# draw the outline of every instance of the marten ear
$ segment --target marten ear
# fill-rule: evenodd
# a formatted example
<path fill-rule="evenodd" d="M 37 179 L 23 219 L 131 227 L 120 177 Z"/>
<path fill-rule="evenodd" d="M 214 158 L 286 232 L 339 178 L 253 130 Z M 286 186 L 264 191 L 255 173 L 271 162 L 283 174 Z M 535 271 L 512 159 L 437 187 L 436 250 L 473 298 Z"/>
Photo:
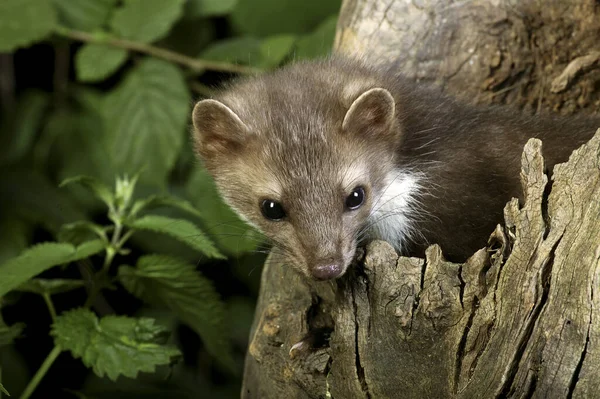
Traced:
<path fill-rule="evenodd" d="M 342 125 L 343 131 L 352 131 L 361 134 L 385 134 L 389 132 L 393 125 L 395 114 L 395 101 L 391 94 L 386 90 L 382 88 L 373 88 L 363 93 L 352 103 L 345 116 Z"/>
<path fill-rule="evenodd" d="M 206 99 L 198 102 L 194 108 L 192 117 L 194 129 L 194 142 L 196 151 L 201 157 L 206 158 L 216 155 L 216 153 L 231 153 L 241 148 L 248 137 L 249 133 L 249 129 L 236 113 L 232 111 L 229 107 L 218 101 L 210 99 Z"/>

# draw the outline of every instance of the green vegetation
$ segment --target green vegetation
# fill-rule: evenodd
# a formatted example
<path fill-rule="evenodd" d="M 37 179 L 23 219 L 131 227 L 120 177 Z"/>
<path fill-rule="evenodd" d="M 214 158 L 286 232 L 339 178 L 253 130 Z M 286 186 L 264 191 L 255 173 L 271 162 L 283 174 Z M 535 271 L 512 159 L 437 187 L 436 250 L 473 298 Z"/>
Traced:
<path fill-rule="evenodd" d="M 193 101 L 208 95 L 223 80 L 238 75 L 261 73 L 296 59 L 327 55 L 332 43 L 340 0 L 3 0 L 0 4 L 0 262 L 0 394 L 23 398 L 64 394 L 82 398 L 113 397 L 239 397 L 239 385 L 264 248 L 260 235 L 245 224 L 220 200 L 212 180 L 196 160 L 189 144 L 189 118 Z M 77 360 L 92 372 L 76 377 L 59 378 L 58 364 Z M 30 376 L 25 365 L 36 372 Z"/>

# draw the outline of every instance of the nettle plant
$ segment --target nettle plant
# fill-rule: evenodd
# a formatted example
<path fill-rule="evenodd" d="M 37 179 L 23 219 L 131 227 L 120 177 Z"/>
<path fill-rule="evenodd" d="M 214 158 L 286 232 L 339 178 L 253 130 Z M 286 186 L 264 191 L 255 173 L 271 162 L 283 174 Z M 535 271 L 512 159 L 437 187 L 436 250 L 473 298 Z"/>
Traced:
<path fill-rule="evenodd" d="M 166 195 L 153 195 L 147 198 L 135 200 L 133 196 L 137 178 L 117 178 L 114 190 L 91 177 L 80 176 L 66 180 L 61 185 L 76 184 L 85 186 L 107 206 L 110 225 L 101 225 L 88 221 L 80 221 L 64 225 L 60 230 L 57 242 L 46 242 L 30 247 L 18 256 L 0 265 L 0 299 L 12 290 L 38 294 L 44 299 L 53 322 L 50 331 L 55 345 L 21 396 L 28 398 L 61 352 L 68 351 L 101 377 L 106 376 L 112 380 L 121 375 L 133 378 L 140 372 L 154 372 L 156 366 L 172 364 L 182 355 L 175 346 L 166 344 L 170 331 L 151 318 L 110 315 L 99 317 L 91 309 L 99 294 L 120 284 L 132 295 L 153 306 L 167 308 L 199 334 L 208 349 L 223 366 L 233 368 L 233 362 L 229 344 L 224 333 L 224 305 L 210 281 L 197 272 L 195 265 L 173 256 L 154 254 L 146 254 L 138 258 L 135 266 L 118 263 L 119 255 L 128 255 L 127 241 L 138 231 L 150 231 L 168 235 L 188 245 L 206 257 L 216 259 L 224 258 L 207 236 L 191 221 L 148 213 L 158 207 L 174 207 L 195 216 L 200 214 L 190 203 L 182 199 Z M 87 267 L 82 261 L 94 256 L 104 257 L 98 270 L 88 266 L 89 279 L 42 279 L 35 276 L 53 267 Z M 57 315 L 51 296 L 86 286 L 88 294 L 85 303 Z M 19 335 L 23 327 L 21 323 L 8 327 L 0 318 L 0 346 L 8 344 Z M 8 393 L 0 383 L 0 391 Z"/>

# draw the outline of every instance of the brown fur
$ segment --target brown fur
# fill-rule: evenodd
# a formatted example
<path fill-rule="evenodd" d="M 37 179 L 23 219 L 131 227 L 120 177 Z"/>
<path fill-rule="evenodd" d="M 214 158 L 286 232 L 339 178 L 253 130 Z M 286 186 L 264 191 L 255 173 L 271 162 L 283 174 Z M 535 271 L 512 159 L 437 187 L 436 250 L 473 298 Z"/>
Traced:
<path fill-rule="evenodd" d="M 566 160 L 573 149 L 587 141 L 600 125 L 600 119 L 520 115 L 511 109 L 496 107 L 473 107 L 461 104 L 436 90 L 415 85 L 384 66 L 370 67 L 358 61 L 333 59 L 295 64 L 271 73 L 238 81 L 227 87 L 215 98 L 219 103 L 200 102 L 194 110 L 195 139 L 197 152 L 214 178 L 225 200 L 244 217 L 270 237 L 298 270 L 311 277 L 316 266 L 333 262 L 342 263 L 344 272 L 354 254 L 358 237 L 366 222 L 375 197 L 384 190 L 384 177 L 394 168 L 424 175 L 418 210 L 410 214 L 412 228 L 417 231 L 403 251 L 405 255 L 421 255 L 428 244 L 439 243 L 449 260 L 462 260 L 484 245 L 495 225 L 502 221 L 502 209 L 510 197 L 521 197 L 519 177 L 520 159 L 524 144 L 531 137 L 541 138 L 548 167 Z M 265 198 L 281 201 L 289 216 L 284 222 L 267 221 L 261 214 L 259 204 Z M 367 202 L 355 212 L 344 211 L 344 199 L 356 185 L 364 185 Z M 360 172 L 351 183 L 341 184 L 346 174 Z M 365 91 L 383 87 L 362 101 L 356 101 Z"/>

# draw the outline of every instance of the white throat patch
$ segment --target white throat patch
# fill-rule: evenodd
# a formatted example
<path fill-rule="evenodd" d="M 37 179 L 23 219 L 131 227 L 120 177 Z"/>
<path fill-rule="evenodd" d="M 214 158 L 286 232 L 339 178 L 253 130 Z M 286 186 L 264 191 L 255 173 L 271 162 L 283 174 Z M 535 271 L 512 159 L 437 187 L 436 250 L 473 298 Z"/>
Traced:
<path fill-rule="evenodd" d="M 408 239 L 416 233 L 414 230 L 414 218 L 419 213 L 417 196 L 421 188 L 419 174 L 412 172 L 395 170 L 389 173 L 386 178 L 384 191 L 373 201 L 372 209 L 367 223 L 371 226 L 369 232 L 371 237 L 375 239 L 380 239 L 389 242 L 395 249 L 401 253 L 405 247 Z"/>

